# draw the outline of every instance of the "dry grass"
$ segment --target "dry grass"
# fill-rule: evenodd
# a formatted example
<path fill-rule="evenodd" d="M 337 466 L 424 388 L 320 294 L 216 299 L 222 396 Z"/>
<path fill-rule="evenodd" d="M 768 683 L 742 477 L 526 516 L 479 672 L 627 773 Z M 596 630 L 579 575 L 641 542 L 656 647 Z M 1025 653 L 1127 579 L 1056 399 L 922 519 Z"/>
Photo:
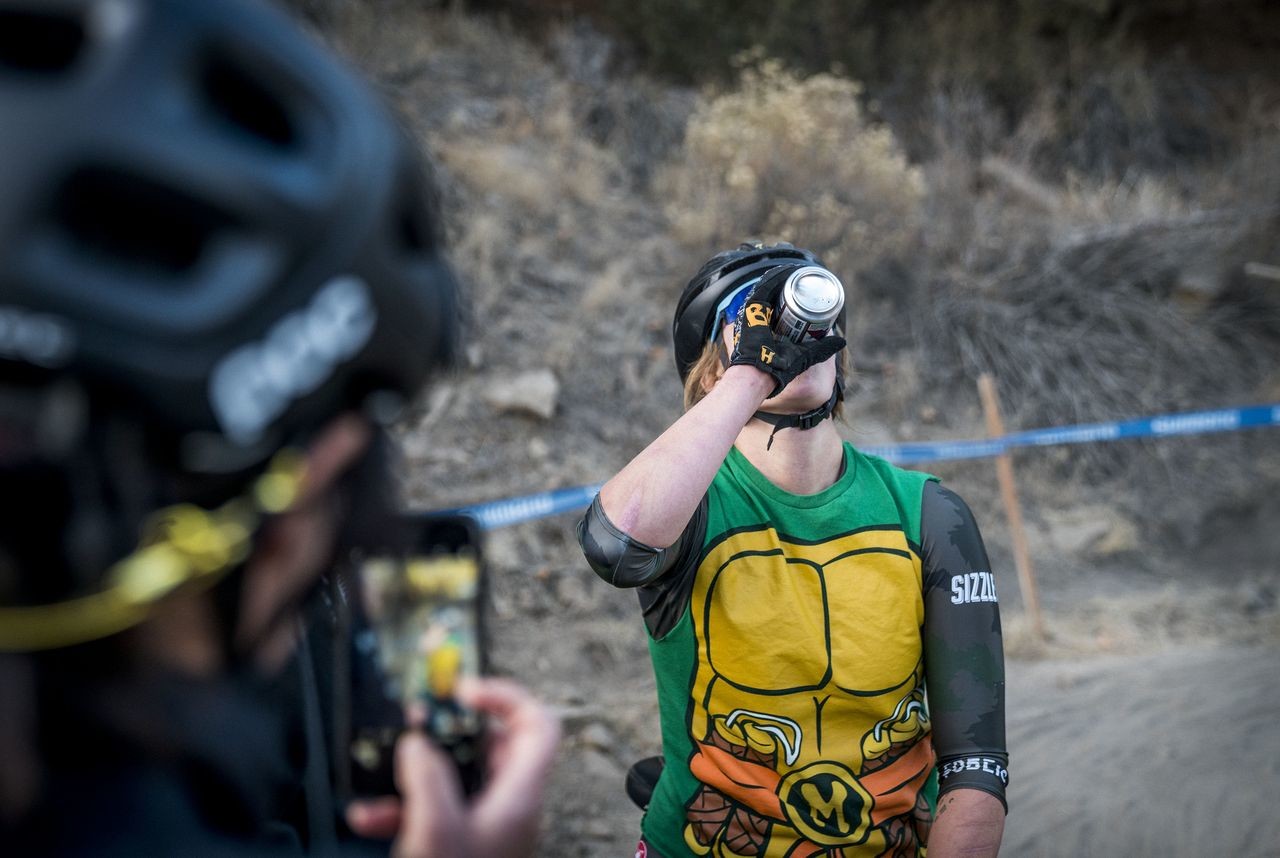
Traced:
<path fill-rule="evenodd" d="M 1010 427 L 1032 428 L 1258 400 L 1280 380 L 1280 353 L 1257 312 L 1244 319 L 1227 286 L 1246 260 L 1270 261 L 1280 188 L 1280 100 L 1258 87 L 1249 124 L 1256 133 L 1219 158 L 1161 171 L 1155 129 L 1171 111 L 1168 85 L 1140 62 L 1099 67 L 1089 85 L 1130 149 L 1151 156 L 1110 155 L 1117 168 L 1086 170 L 1087 153 L 1107 147 L 1107 122 L 1089 120 L 1083 96 L 1065 103 L 1054 90 L 1028 91 L 1016 124 L 971 74 L 934 84 L 905 141 L 870 116 L 860 84 L 832 73 L 803 76 L 757 53 L 742 57 L 736 82 L 697 93 L 611 72 L 610 42 L 577 21 L 557 25 L 541 46 L 499 24 L 423 4 L 386 2 L 380 15 L 355 14 L 361 4 L 331 0 L 329 37 L 381 84 L 437 157 L 453 256 L 472 288 L 471 371 L 460 389 L 489 372 L 544 365 L 558 373 L 567 423 L 533 429 L 554 448 L 564 433 L 583 434 L 574 462 L 600 462 L 601 479 L 673 416 L 679 400 L 666 353 L 670 303 L 704 255 L 749 236 L 791 240 L 816 250 L 847 280 L 857 384 L 850 405 L 852 426 L 874 419 L 888 441 L 971 436 L 982 432 L 971 380 L 982 371 L 996 373 Z M 1256 436 L 1042 450 L 1021 459 L 1033 503 L 1102 495 L 1140 525 L 1166 525 L 1190 541 L 1207 510 L 1247 496 L 1274 476 L 1255 469 L 1263 441 Z M 476 460 L 426 475 L 489 496 L 510 493 L 533 474 Z M 526 442 L 530 427 L 494 419 L 485 443 Z M 440 444 L 472 398 L 462 395 L 433 421 Z M 980 16 L 961 22 L 974 45 L 985 26 Z"/>
<path fill-rule="evenodd" d="M 850 273 L 861 268 L 865 260 L 899 252 L 913 240 L 918 229 L 923 185 L 920 172 L 909 164 L 890 130 L 867 119 L 860 104 L 861 89 L 855 82 L 825 73 L 804 78 L 787 71 L 779 62 L 748 57 L 736 88 L 706 95 L 690 119 L 681 151 L 659 178 L 658 189 L 673 228 L 690 247 L 732 247 L 742 236 L 761 235 L 787 240 L 815 249 L 833 269 Z"/>

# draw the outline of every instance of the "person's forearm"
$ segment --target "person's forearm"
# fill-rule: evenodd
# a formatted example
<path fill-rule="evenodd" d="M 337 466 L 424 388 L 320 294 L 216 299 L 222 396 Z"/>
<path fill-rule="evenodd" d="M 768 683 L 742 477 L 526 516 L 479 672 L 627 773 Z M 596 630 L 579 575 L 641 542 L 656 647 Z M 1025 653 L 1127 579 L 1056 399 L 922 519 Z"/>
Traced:
<path fill-rule="evenodd" d="M 765 373 L 746 366 L 731 366 L 707 396 L 688 411 L 602 487 L 600 504 L 611 522 L 631 538 L 657 548 L 666 548 L 679 537 L 737 436 L 775 384 Z"/>
<path fill-rule="evenodd" d="M 993 858 L 998 854 L 1004 828 L 1005 812 L 1001 802 L 994 796 L 984 791 L 972 789 L 954 789 L 941 796 L 929 835 L 928 848 L 929 858 Z"/>

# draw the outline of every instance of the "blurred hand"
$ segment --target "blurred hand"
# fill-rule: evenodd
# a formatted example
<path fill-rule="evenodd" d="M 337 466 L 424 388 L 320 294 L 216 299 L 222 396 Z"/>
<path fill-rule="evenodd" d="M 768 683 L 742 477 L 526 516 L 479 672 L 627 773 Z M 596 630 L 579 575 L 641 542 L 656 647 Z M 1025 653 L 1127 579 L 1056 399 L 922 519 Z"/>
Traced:
<path fill-rule="evenodd" d="M 405 733 L 396 748 L 396 784 L 401 796 L 354 802 L 347 809 L 347 823 L 356 834 L 372 838 L 394 838 L 393 854 L 405 858 L 523 858 L 532 854 L 536 843 L 544 790 L 561 732 L 556 718 L 520 686 L 504 679 L 465 680 L 459 689 L 460 701 L 487 716 L 486 781 L 480 792 L 467 804 L 452 761 L 419 732 Z"/>

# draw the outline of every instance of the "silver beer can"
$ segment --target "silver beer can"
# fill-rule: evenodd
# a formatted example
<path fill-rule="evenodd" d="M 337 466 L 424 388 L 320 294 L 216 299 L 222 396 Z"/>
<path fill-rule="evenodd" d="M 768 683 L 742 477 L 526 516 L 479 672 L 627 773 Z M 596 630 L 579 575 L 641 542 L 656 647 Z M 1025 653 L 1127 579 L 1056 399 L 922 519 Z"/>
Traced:
<path fill-rule="evenodd" d="M 819 266 L 802 266 L 791 272 L 783 286 L 774 329 L 776 334 L 797 343 L 802 342 L 807 336 L 817 338 L 824 336 L 836 323 L 843 308 L 845 295 L 842 283 L 833 273 Z"/>

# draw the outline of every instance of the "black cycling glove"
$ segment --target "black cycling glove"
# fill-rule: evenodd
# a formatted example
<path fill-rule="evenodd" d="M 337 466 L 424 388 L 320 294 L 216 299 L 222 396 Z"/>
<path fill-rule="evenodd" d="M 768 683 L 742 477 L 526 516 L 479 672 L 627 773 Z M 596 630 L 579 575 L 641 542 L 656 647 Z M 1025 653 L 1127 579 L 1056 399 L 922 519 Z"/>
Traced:
<path fill-rule="evenodd" d="M 751 365 L 770 375 L 775 380 L 775 386 L 769 397 L 776 396 L 788 383 L 807 369 L 828 359 L 846 345 L 846 339 L 833 334 L 800 343 L 796 343 L 775 333 L 772 327 L 780 293 L 793 266 L 781 266 L 761 281 L 753 290 L 736 319 L 734 336 L 735 344 L 730 365 Z"/>

